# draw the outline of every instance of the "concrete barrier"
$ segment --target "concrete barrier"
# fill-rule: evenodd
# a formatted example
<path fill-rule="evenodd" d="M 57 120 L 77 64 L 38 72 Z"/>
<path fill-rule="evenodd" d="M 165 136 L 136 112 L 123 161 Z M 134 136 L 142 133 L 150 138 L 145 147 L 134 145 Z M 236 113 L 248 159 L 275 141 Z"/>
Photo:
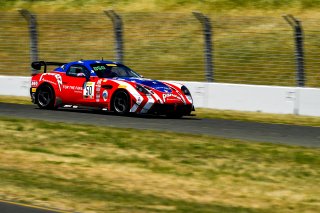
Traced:
<path fill-rule="evenodd" d="M 11 76 L 0 76 L 0 95 L 17 96 L 30 96 L 30 91 L 29 91 L 31 83 L 31 77 Z"/>
<path fill-rule="evenodd" d="M 265 86 L 253 85 L 233 84 L 217 83 L 195 82 L 177 82 L 185 84 L 189 88 L 194 100 L 195 107 L 209 108 L 225 110 L 232 110 L 258 112 L 282 114 L 294 114 L 314 116 L 320 116 L 320 89 L 316 88 L 281 87 L 277 86 Z M 10 76 L 0 76 L 0 95 L 21 96 L 29 96 L 30 81 L 30 77 Z"/>
<path fill-rule="evenodd" d="M 264 112 L 271 113 L 290 114 L 294 113 L 297 106 L 297 89 L 293 87 L 259 86 L 255 85 L 227 84 L 220 83 L 188 82 L 180 82 L 185 84 L 189 89 L 194 97 L 195 107 L 213 108 L 217 109 L 234 110 L 245 111 Z"/>
<path fill-rule="evenodd" d="M 316 116 L 320 116 L 320 89 L 314 88 L 300 88 L 296 90 L 298 90 L 298 95 L 297 100 L 298 107 L 297 105 L 298 113 L 296 114 L 305 115 Z"/>

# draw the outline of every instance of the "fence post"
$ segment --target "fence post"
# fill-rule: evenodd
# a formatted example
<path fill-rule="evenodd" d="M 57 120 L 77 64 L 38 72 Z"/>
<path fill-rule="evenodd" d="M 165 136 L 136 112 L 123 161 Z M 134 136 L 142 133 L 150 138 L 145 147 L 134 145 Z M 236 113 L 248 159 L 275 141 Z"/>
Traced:
<path fill-rule="evenodd" d="M 35 15 L 31 13 L 27 10 L 25 9 L 21 9 L 23 10 L 19 10 L 20 14 L 27 20 L 29 26 L 30 44 L 30 56 L 31 62 L 36 61 L 38 61 L 38 41 L 37 24 L 36 15 Z M 31 68 L 31 73 L 34 74 L 38 73 L 40 71 L 34 70 L 36 69 Z"/>
<path fill-rule="evenodd" d="M 304 87 L 306 79 L 305 80 L 304 60 L 304 55 L 303 36 L 303 32 L 302 28 L 301 21 L 298 20 L 291 15 L 284 15 L 283 18 L 291 25 L 294 30 L 295 47 L 296 63 L 296 83 L 298 87 Z"/>
<path fill-rule="evenodd" d="M 201 23 L 203 28 L 204 40 L 204 48 L 205 60 L 206 80 L 209 82 L 213 82 L 214 80 L 214 67 L 212 62 L 213 58 L 213 53 L 212 34 L 212 27 L 210 19 L 206 16 L 199 12 L 193 12 L 193 14 Z"/>
<path fill-rule="evenodd" d="M 103 12 L 110 18 L 113 24 L 115 38 L 115 42 L 116 60 L 118 62 L 123 63 L 124 59 L 123 48 L 123 26 L 121 17 L 116 13 L 112 10 L 108 10 Z"/>

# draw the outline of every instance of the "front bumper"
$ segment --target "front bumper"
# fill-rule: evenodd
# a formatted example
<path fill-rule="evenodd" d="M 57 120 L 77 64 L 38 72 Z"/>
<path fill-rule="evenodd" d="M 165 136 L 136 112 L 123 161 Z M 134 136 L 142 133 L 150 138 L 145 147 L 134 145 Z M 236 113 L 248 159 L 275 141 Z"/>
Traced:
<path fill-rule="evenodd" d="M 154 104 L 152 108 L 150 109 L 149 113 L 153 114 L 157 114 L 162 115 L 175 113 L 183 115 L 190 115 L 194 108 L 192 104 L 185 105 L 177 104 Z"/>

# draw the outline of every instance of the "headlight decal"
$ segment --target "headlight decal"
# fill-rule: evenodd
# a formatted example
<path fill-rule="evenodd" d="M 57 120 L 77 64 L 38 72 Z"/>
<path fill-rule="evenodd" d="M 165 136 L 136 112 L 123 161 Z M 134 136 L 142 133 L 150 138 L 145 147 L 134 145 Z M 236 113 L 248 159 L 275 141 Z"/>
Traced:
<path fill-rule="evenodd" d="M 181 89 L 182 92 L 187 96 L 191 96 L 191 94 L 189 90 L 188 90 L 186 86 L 182 86 Z"/>
<path fill-rule="evenodd" d="M 151 94 L 150 93 L 146 88 L 139 84 L 136 84 L 136 88 L 138 91 L 147 95 L 147 94 Z"/>

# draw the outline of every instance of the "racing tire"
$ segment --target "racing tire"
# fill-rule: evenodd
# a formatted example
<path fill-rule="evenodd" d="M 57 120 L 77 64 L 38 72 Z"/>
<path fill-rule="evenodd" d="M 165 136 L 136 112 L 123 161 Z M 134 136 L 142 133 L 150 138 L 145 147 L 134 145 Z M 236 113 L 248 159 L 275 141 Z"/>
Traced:
<path fill-rule="evenodd" d="M 36 101 L 39 108 L 44 109 L 54 109 L 55 101 L 55 94 L 53 88 L 49 85 L 46 84 L 41 86 L 37 89 L 36 97 Z"/>
<path fill-rule="evenodd" d="M 114 95 L 112 99 L 111 108 L 112 106 L 112 111 L 119 115 L 124 115 L 129 113 L 130 109 L 130 97 L 128 93 L 124 90 L 118 90 Z"/>

